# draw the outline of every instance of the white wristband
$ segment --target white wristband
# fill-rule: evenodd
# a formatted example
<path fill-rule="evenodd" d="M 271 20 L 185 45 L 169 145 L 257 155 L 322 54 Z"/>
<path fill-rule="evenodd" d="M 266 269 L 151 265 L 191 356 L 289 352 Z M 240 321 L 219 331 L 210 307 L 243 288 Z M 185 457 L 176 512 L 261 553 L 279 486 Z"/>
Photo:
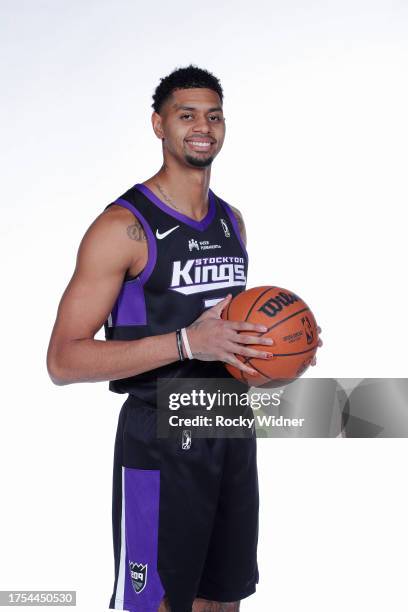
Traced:
<path fill-rule="evenodd" d="M 184 328 L 181 328 L 181 333 L 184 345 L 185 350 L 189 359 L 193 359 L 193 354 L 192 354 L 187 335 L 186 328 L 182 327 Z"/>

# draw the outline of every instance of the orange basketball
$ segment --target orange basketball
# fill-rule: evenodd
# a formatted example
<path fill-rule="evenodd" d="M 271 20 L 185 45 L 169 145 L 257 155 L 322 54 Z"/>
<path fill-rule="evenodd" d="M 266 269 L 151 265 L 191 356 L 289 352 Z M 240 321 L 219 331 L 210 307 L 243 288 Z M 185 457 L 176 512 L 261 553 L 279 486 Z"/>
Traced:
<path fill-rule="evenodd" d="M 268 328 L 268 332 L 255 332 L 243 331 L 239 333 L 260 336 L 266 336 L 274 339 L 274 344 L 270 346 L 264 345 L 245 345 L 251 348 L 274 353 L 274 357 L 269 360 L 237 355 L 239 359 L 257 372 L 257 376 L 252 376 L 229 364 L 225 365 L 230 374 L 239 380 L 243 380 L 252 386 L 271 386 L 285 384 L 295 379 L 303 374 L 309 366 L 317 350 L 318 337 L 317 326 L 314 315 L 304 301 L 291 291 L 279 287 L 261 286 L 244 291 L 233 298 L 228 307 L 222 313 L 223 320 L 240 321 L 246 321 L 264 325 Z"/>

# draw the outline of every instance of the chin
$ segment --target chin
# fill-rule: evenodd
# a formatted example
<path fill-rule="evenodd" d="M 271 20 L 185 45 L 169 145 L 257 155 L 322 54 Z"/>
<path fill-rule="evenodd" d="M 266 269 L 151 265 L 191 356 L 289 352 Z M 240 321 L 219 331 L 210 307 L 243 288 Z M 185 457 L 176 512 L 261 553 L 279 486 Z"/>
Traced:
<path fill-rule="evenodd" d="M 214 157 L 211 156 L 205 159 L 197 158 L 187 155 L 186 154 L 185 159 L 189 165 L 199 168 L 202 168 L 210 166 L 212 164 Z"/>

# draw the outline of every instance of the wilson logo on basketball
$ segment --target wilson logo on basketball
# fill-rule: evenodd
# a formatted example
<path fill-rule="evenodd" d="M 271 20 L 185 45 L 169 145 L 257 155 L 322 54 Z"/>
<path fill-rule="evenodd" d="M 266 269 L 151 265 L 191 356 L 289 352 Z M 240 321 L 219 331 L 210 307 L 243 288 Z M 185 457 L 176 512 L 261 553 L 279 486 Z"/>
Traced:
<path fill-rule="evenodd" d="M 270 317 L 276 316 L 282 309 L 291 305 L 300 300 L 295 294 L 291 294 L 280 292 L 277 295 L 267 300 L 258 310 Z"/>

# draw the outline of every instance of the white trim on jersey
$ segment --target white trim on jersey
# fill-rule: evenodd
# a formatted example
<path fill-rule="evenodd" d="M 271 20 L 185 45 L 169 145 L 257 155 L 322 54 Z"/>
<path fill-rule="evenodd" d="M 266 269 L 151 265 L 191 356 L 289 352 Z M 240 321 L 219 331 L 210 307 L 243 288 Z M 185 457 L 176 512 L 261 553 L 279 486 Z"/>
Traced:
<path fill-rule="evenodd" d="M 115 602 L 115 609 L 122 609 L 123 605 L 125 591 L 126 551 L 125 517 L 125 469 L 122 465 L 122 501 L 121 524 L 121 540 L 120 561 L 116 591 Z"/>
<path fill-rule="evenodd" d="M 215 305 L 224 299 L 227 296 L 225 296 L 220 298 L 206 299 L 204 302 L 204 307 L 207 308 L 211 307 Z"/>
<path fill-rule="evenodd" d="M 219 282 L 200 284 L 194 285 L 194 284 L 177 287 L 168 287 L 172 290 L 185 295 L 188 295 L 201 292 L 225 288 L 233 286 L 245 286 L 246 280 L 240 281 L 231 281 Z"/>

